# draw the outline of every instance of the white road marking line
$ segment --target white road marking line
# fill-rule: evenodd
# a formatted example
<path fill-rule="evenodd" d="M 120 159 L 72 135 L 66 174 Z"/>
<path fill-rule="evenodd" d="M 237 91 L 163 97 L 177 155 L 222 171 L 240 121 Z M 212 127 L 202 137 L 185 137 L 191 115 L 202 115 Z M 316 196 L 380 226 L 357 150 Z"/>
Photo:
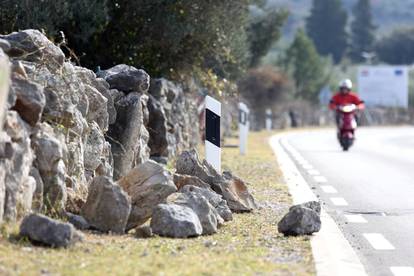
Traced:
<path fill-rule="evenodd" d="M 314 176 L 314 178 L 315 182 L 320 183 L 326 183 L 328 182 L 326 177 L 322 176 Z"/>
<path fill-rule="evenodd" d="M 288 147 L 288 151 L 293 155 L 297 155 L 300 153 L 291 147 L 289 149 Z"/>
<path fill-rule="evenodd" d="M 309 172 L 307 173 L 313 176 L 318 175 L 320 175 L 320 172 L 314 169 L 306 171 Z"/>
<path fill-rule="evenodd" d="M 335 198 L 330 198 L 331 201 L 334 205 L 339 206 L 347 206 L 348 204 L 346 200 L 344 198 L 340 197 L 333 197 Z"/>
<path fill-rule="evenodd" d="M 345 217 L 349 223 L 367 223 L 367 220 L 361 215 L 345 215 Z"/>
<path fill-rule="evenodd" d="M 400 266 L 402 267 L 390 267 L 390 269 L 394 276 L 410 276 L 414 275 L 414 268 L 412 267 L 404 267 Z"/>
<path fill-rule="evenodd" d="M 313 170 L 313 166 L 312 166 L 309 164 L 302 164 L 302 167 L 306 170 Z"/>
<path fill-rule="evenodd" d="M 294 159 L 295 159 L 299 162 L 300 161 L 304 161 L 305 160 L 303 156 L 301 154 L 297 153 L 298 154 L 293 154 Z"/>
<path fill-rule="evenodd" d="M 320 186 L 320 187 L 324 193 L 331 194 L 335 194 L 339 192 L 332 186 L 330 185 L 323 185 L 325 186 Z"/>
<path fill-rule="evenodd" d="M 385 239 L 385 238 L 382 234 L 378 233 L 364 233 L 363 235 L 368 241 L 374 249 L 379 250 L 394 250 L 395 248 L 389 241 Z"/>
<path fill-rule="evenodd" d="M 300 164 L 304 164 L 305 163 L 306 165 L 307 161 L 305 159 L 301 158 L 297 158 L 296 161 Z"/>

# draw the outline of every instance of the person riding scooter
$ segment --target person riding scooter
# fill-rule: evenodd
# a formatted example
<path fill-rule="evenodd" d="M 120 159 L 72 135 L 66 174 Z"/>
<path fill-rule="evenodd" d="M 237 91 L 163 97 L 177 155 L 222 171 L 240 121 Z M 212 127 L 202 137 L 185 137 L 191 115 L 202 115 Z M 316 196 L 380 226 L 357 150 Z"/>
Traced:
<path fill-rule="evenodd" d="M 364 109 L 364 105 L 363 101 L 359 98 L 357 94 L 351 91 L 352 87 L 352 83 L 349 79 L 341 81 L 339 87 L 340 91 L 333 96 L 330 102 L 330 108 L 336 111 L 336 121 L 338 130 L 337 135 L 338 140 L 340 144 L 344 151 L 346 151 L 353 145 L 355 138 L 355 131 L 357 127 L 358 123 L 357 116 L 357 111 Z"/>
<path fill-rule="evenodd" d="M 345 105 L 352 104 L 356 105 L 359 110 L 363 110 L 365 106 L 364 103 L 359 97 L 356 93 L 352 92 L 352 89 L 353 85 L 351 80 L 347 79 L 344 80 L 339 83 L 339 91 L 334 95 L 330 101 L 330 105 L 329 106 L 331 110 L 337 110 L 337 107 Z M 339 119 L 339 113 L 337 112 L 336 121 L 338 125 Z"/>

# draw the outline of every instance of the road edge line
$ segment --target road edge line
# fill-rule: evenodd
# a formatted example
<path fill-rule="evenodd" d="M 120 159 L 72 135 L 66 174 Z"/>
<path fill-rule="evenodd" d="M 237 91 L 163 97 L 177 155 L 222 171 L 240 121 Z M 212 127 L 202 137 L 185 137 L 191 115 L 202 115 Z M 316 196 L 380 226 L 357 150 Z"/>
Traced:
<path fill-rule="evenodd" d="M 322 228 L 320 232 L 313 235 L 311 239 L 311 244 L 317 275 L 320 276 L 345 275 L 362 276 L 367 276 L 365 269 L 357 255 L 331 216 L 322 208 L 321 216 Z M 309 201 L 318 200 L 308 184 L 291 158 L 281 144 L 282 140 L 287 134 L 276 134 L 269 139 L 269 143 L 273 151 L 276 155 L 277 160 L 285 181 L 292 196 L 294 204 L 298 204 Z"/>

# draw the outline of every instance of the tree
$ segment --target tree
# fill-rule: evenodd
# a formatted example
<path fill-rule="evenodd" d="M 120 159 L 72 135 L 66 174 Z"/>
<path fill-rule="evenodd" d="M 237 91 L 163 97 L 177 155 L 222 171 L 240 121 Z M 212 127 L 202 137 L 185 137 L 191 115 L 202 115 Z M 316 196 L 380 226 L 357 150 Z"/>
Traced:
<path fill-rule="evenodd" d="M 288 13 L 282 10 L 272 10 L 272 11 L 264 13 L 261 15 L 256 16 L 252 16 L 251 22 L 247 29 L 250 52 L 250 56 L 249 67 L 255 67 L 260 63 L 260 59 L 268 53 L 272 45 L 279 39 L 281 34 L 280 30 L 287 17 Z"/>
<path fill-rule="evenodd" d="M 354 19 L 351 26 L 352 33 L 350 47 L 351 45 L 351 50 L 350 54 L 352 59 L 357 62 L 363 61 L 363 56 L 361 55 L 365 52 L 372 52 L 373 50 L 375 35 L 374 36 L 375 28 L 373 21 L 370 0 L 359 0 L 353 9 Z"/>
<path fill-rule="evenodd" d="M 278 37 L 284 16 L 281 12 L 271 12 L 256 20 L 250 21 L 250 7 L 254 5 L 264 5 L 263 0 L 213 0 L 209 1 L 201 0 L 188 1 L 184 0 L 63 0 L 0 0 L 0 33 L 7 33 L 21 29 L 30 28 L 42 29 L 51 40 L 63 30 L 67 40 L 67 47 L 62 47 L 67 54 L 76 55 L 75 60 L 83 66 L 93 69 L 99 66 L 103 69 L 122 63 L 128 64 L 145 69 L 152 77 L 167 77 L 180 80 L 190 77 L 196 77 L 196 81 L 205 86 L 211 86 L 215 83 L 233 81 L 240 77 L 254 61 L 255 65 Z"/>
<path fill-rule="evenodd" d="M 381 61 L 391 64 L 399 65 L 402 64 L 410 64 L 414 63 L 414 28 L 404 28 L 395 30 L 390 34 L 379 41 L 376 46 L 376 51 Z"/>
<path fill-rule="evenodd" d="M 340 0 L 313 0 L 313 5 L 311 10 L 311 14 L 307 19 L 306 29 L 309 36 L 313 41 L 320 55 L 331 55 L 335 63 L 339 63 L 344 55 L 347 48 L 347 35 L 346 31 L 347 17 L 347 13 L 343 8 Z"/>
<path fill-rule="evenodd" d="M 274 67 L 267 66 L 265 67 L 261 67 L 249 70 L 243 79 L 241 79 L 238 84 L 240 94 L 243 99 L 246 100 L 250 107 L 256 121 L 255 125 L 259 128 L 264 126 L 265 111 L 267 108 L 271 108 L 287 99 L 290 88 L 289 77 Z"/>
<path fill-rule="evenodd" d="M 211 1 L 197 0 L 193 1 L 173 0 L 140 0 L 136 1 L 126 0 L 111 1 L 109 8 L 111 20 L 103 33 L 97 35 L 93 42 L 81 49 L 85 53 L 84 62 L 89 66 L 100 64 L 104 68 L 120 63 L 128 63 L 141 66 L 153 76 L 169 76 L 181 73 L 185 74 L 192 73 L 198 68 L 205 70 L 211 69 L 220 77 L 234 77 L 246 66 L 248 50 L 246 30 L 249 13 L 248 9 L 250 0 L 232 0 L 228 1 L 216 0 Z"/>
<path fill-rule="evenodd" d="M 306 100 L 313 102 L 317 102 L 319 92 L 323 86 L 327 83 L 329 77 L 326 71 L 327 62 L 320 57 L 317 52 L 313 43 L 312 42 L 303 30 L 299 30 L 296 35 L 294 40 L 288 49 L 282 63 L 286 71 L 290 73 L 295 85 L 295 98 Z"/>
<path fill-rule="evenodd" d="M 108 18 L 107 7 L 107 0 L 46 0 L 42 1 L 34 0 L 0 0 L 0 33 L 8 33 L 22 29 L 42 29 L 48 36 L 53 37 L 60 31 L 64 32 L 75 47 L 78 42 L 88 43 L 89 39 L 96 33 L 103 30 L 107 23 Z"/>
<path fill-rule="evenodd" d="M 189 1 L 179 0 L 119 0 L 115 1 L 99 0 L 0 0 L 0 33 L 7 33 L 21 29 L 30 28 L 42 29 L 51 39 L 61 31 L 65 33 L 69 46 L 79 57 L 81 64 L 93 69 L 100 66 L 104 69 L 119 63 L 126 63 L 146 69 L 152 76 L 175 76 L 181 74 L 191 74 L 199 70 L 205 72 L 210 70 L 220 78 L 235 78 L 248 67 L 249 45 L 247 39 L 247 28 L 249 17 L 249 5 L 257 0 L 231 0 L 227 1 L 217 0 L 208 1 L 200 0 Z"/>

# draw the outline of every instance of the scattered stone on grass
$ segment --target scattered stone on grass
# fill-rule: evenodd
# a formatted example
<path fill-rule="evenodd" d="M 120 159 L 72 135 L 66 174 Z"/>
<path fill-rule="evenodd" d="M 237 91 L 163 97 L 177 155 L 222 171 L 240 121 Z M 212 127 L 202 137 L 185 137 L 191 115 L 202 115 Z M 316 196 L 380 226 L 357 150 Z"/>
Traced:
<path fill-rule="evenodd" d="M 130 195 L 131 199 L 132 207 L 127 226 L 127 230 L 132 229 L 146 222 L 151 217 L 153 208 L 164 201 L 169 195 L 177 191 L 177 189 L 173 183 L 171 174 L 160 164 L 159 164 L 154 161 L 150 160 L 132 169 L 125 177 L 120 179 L 117 183 Z"/>
<path fill-rule="evenodd" d="M 189 175 L 184 175 L 176 173 L 173 175 L 173 179 L 176 186 L 179 190 L 183 188 L 188 185 L 194 186 L 202 188 L 211 189 L 209 184 L 208 184 L 199 178 L 195 176 Z"/>
<path fill-rule="evenodd" d="M 203 231 L 203 229 L 199 219 L 196 213 L 190 208 L 185 206 L 174 204 L 160 204 L 154 209 L 151 221 L 151 226 L 153 233 L 162 236 L 176 238 L 184 238 L 195 237 L 201 235 Z"/>
<path fill-rule="evenodd" d="M 178 205 L 186 206 L 192 209 L 197 215 L 201 223 L 203 230 L 202 235 L 208 235 L 213 234 L 217 232 L 218 224 L 222 224 L 224 222 L 216 210 L 209 202 L 205 197 L 200 194 L 193 192 L 187 192 L 185 193 L 179 193 L 173 202 Z"/>
<path fill-rule="evenodd" d="M 121 187 L 116 184 L 114 184 L 110 178 L 102 176 L 97 176 L 92 182 L 89 188 L 88 198 L 81 211 L 82 216 L 85 218 L 92 227 L 103 232 L 111 232 L 119 234 L 124 234 L 131 207 L 131 200 L 127 193 L 123 191 Z"/>
<path fill-rule="evenodd" d="M 224 219 L 224 221 L 230 221 L 234 218 L 231 211 L 227 204 L 226 200 L 223 199 L 222 196 L 216 193 L 210 188 L 202 188 L 195 186 L 190 185 L 186 185 L 179 190 L 179 192 L 186 193 L 193 192 L 202 196 L 206 198 L 209 202 L 216 210 L 220 216 L 220 217 Z"/>
<path fill-rule="evenodd" d="M 135 237 L 140 238 L 149 238 L 153 236 L 153 234 L 152 230 L 150 226 L 146 225 L 147 226 L 141 226 L 136 228 L 135 231 Z"/>
<path fill-rule="evenodd" d="M 73 214 L 69 212 L 66 212 L 66 215 L 68 222 L 72 224 L 76 229 L 81 230 L 86 230 L 90 228 L 90 225 L 85 218 L 79 215 Z"/>
<path fill-rule="evenodd" d="M 258 208 L 253 197 L 248 190 L 247 185 L 240 178 L 233 176 L 231 172 L 225 172 L 221 175 L 211 166 L 204 160 L 202 164 L 199 160 L 198 155 L 194 149 L 190 151 L 184 151 L 178 158 L 176 165 L 176 170 L 178 174 L 181 174 L 195 176 L 210 185 L 211 188 L 217 193 L 223 196 L 231 210 L 235 212 L 248 212 Z"/>
<path fill-rule="evenodd" d="M 316 232 L 320 231 L 321 227 L 320 212 L 321 208 L 319 202 L 308 202 L 308 203 L 292 206 L 287 214 L 282 218 L 278 224 L 278 231 L 283 234 L 287 236 L 310 235 Z"/>
<path fill-rule="evenodd" d="M 58 248 L 59 247 L 67 247 L 83 239 L 83 235 L 75 230 L 74 226 L 69 223 L 65 223 L 55 220 L 43 215 L 37 214 L 30 214 L 24 218 L 20 226 L 20 237 L 28 237 L 31 241 L 38 242 L 45 245 Z"/>

